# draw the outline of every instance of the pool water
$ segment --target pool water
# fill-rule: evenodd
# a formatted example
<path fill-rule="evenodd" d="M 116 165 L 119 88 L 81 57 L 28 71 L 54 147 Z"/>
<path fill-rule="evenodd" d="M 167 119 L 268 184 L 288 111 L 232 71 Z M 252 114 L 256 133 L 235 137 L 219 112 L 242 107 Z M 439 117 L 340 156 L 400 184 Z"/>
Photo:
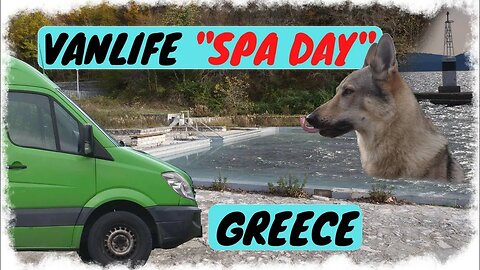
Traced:
<path fill-rule="evenodd" d="M 325 138 L 318 135 L 306 133 L 300 128 L 279 128 L 277 134 L 253 139 L 225 146 L 216 147 L 206 151 L 174 159 L 169 162 L 184 169 L 192 175 L 194 180 L 211 181 L 220 174 L 230 182 L 243 183 L 261 183 L 276 182 L 279 177 L 290 175 L 297 178 L 301 181 L 306 177 L 307 187 L 328 189 L 333 188 L 356 188 L 369 190 L 374 185 L 385 184 L 390 187 L 397 196 L 412 197 L 409 199 L 420 203 L 423 196 L 430 198 L 436 197 L 440 199 L 458 200 L 457 204 L 466 204 L 471 196 L 473 191 L 470 184 L 451 184 L 426 181 L 398 180 L 386 180 L 373 178 L 363 173 L 359 157 L 359 152 L 354 132 L 338 138 Z M 472 169 L 466 162 L 461 162 L 470 177 Z M 468 149 L 460 149 L 453 154 L 457 156 L 461 153 L 468 153 Z"/>

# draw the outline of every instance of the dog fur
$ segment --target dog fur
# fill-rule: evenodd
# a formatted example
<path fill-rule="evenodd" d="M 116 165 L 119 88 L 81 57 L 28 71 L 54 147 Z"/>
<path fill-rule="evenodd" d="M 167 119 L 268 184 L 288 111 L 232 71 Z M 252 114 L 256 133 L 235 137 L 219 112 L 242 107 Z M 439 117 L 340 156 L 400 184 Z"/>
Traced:
<path fill-rule="evenodd" d="M 355 129 L 360 152 L 362 167 L 367 174 L 371 176 L 389 179 L 405 178 L 414 179 L 424 179 L 457 182 L 465 181 L 462 167 L 452 156 L 448 148 L 447 139 L 439 133 L 431 122 L 424 114 L 412 91 L 399 74 L 394 44 L 390 35 L 384 34 L 377 44 L 373 44 L 370 48 L 365 59 L 364 67 L 351 73 L 340 83 L 333 98 L 319 107 L 306 118 L 308 123 L 319 130 L 320 135 L 331 137 L 337 137 Z"/>

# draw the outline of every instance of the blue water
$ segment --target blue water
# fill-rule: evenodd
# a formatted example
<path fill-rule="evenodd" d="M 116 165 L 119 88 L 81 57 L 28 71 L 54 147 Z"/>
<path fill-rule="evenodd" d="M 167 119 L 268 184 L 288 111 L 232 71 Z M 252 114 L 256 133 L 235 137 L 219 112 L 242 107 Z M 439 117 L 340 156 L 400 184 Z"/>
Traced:
<path fill-rule="evenodd" d="M 280 176 L 292 175 L 302 180 L 307 177 L 307 187 L 322 188 L 357 188 L 369 190 L 375 184 L 385 184 L 393 188 L 393 192 L 400 197 L 409 198 L 413 201 L 420 202 L 435 203 L 435 199 L 441 200 L 449 200 L 461 205 L 467 204 L 471 198 L 474 190 L 470 183 L 460 184 L 452 184 L 427 181 L 401 180 L 386 180 L 369 177 L 362 170 L 356 137 L 354 131 L 338 138 L 327 138 L 314 134 L 306 133 L 298 127 L 280 128 L 277 134 L 253 139 L 229 145 L 218 147 L 202 152 L 174 159 L 169 162 L 182 168 L 191 174 L 194 180 L 212 180 L 220 174 L 228 178 L 228 182 L 258 183 L 276 182 Z M 433 105 L 427 102 L 420 103 L 426 114 L 438 128 L 449 139 L 449 148 L 452 152 L 454 157 L 461 163 L 465 170 L 467 178 L 474 182 L 479 179 L 473 179 L 474 159 L 474 154 L 477 148 L 474 138 L 475 134 L 474 121 L 474 109 L 472 105 L 452 107 Z M 432 78 L 440 79 L 439 75 L 431 73 L 406 73 L 407 80 L 411 83 L 421 79 L 424 85 L 426 80 L 431 79 L 433 83 L 428 87 L 432 88 L 435 82 Z M 471 73 L 464 73 L 462 77 L 471 78 Z M 462 90 L 468 90 L 468 83 Z"/>

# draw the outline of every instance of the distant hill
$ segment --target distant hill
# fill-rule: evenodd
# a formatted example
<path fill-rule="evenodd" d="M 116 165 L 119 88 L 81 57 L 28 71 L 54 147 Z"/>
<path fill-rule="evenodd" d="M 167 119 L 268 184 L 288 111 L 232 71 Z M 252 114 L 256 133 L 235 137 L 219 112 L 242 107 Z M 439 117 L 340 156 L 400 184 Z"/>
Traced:
<path fill-rule="evenodd" d="M 401 72 L 424 71 L 441 71 L 442 69 L 441 61 L 443 56 L 442 55 L 425 53 L 412 53 L 407 55 L 405 59 L 399 63 L 399 69 Z M 468 60 L 464 53 L 455 56 L 456 60 L 457 71 L 463 71 L 472 69 L 468 65 Z"/>

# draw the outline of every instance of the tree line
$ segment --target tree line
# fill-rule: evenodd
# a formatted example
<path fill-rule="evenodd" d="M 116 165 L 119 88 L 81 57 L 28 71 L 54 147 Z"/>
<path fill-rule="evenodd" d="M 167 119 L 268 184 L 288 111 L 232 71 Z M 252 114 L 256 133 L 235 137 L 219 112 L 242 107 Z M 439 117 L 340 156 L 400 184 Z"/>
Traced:
<path fill-rule="evenodd" d="M 376 25 L 394 38 L 397 50 L 400 56 L 412 51 L 420 40 L 431 19 L 421 14 L 412 14 L 395 7 L 388 7 L 377 4 L 366 6 L 356 6 L 348 2 L 339 5 L 331 6 L 308 4 L 297 6 L 286 3 L 282 4 L 267 5 L 262 3 L 250 2 L 243 6 L 236 6 L 227 0 L 210 5 L 193 3 L 186 5 L 162 4 L 148 5 L 131 1 L 123 5 L 116 5 L 106 2 L 95 5 L 85 5 L 64 13 L 47 14 L 39 10 L 29 10 L 20 12 L 10 18 L 6 38 L 11 50 L 15 56 L 38 68 L 37 59 L 37 30 L 43 26 L 52 25 L 210 25 L 258 26 L 263 25 L 297 26 Z M 94 71 L 82 70 L 79 77 L 84 80 L 98 80 L 112 97 L 128 100 L 157 100 L 190 107 L 196 115 L 263 113 L 302 114 L 310 111 L 332 96 L 336 86 L 349 71 L 307 70 L 110 70 Z M 55 81 L 64 81 L 75 80 L 75 71 L 49 70 L 47 75 Z"/>

